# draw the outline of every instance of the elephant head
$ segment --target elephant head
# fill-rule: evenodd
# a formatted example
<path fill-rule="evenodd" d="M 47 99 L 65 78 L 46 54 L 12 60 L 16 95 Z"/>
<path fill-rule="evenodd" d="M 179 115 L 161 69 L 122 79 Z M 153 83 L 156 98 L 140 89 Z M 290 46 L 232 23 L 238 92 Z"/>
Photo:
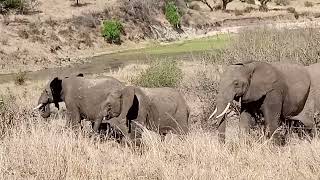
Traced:
<path fill-rule="evenodd" d="M 113 93 L 108 97 L 111 97 L 110 101 L 114 102 L 113 106 L 118 107 L 119 105 L 121 110 L 119 116 L 112 118 L 107 121 L 110 125 L 120 131 L 124 135 L 133 138 L 141 135 L 141 125 L 149 127 L 153 121 L 153 118 L 155 114 L 151 109 L 152 107 L 148 98 L 143 91 L 139 88 L 131 86 L 128 86 L 123 89 Z"/>
<path fill-rule="evenodd" d="M 55 108 L 56 106 L 59 110 L 59 102 L 63 102 L 62 85 L 62 79 L 56 77 L 46 85 L 45 88 L 41 94 L 40 98 L 39 96 L 38 105 L 33 109 L 38 110 L 40 110 L 41 116 L 44 118 L 48 118 L 50 115 L 50 104 L 53 103 L 55 104 Z M 78 77 L 83 77 L 83 73 L 82 75 L 81 73 L 76 76 Z M 67 78 L 69 77 L 64 77 Z"/>
<path fill-rule="evenodd" d="M 228 66 L 221 76 L 219 88 L 219 92 L 217 96 L 216 103 L 216 108 L 209 118 L 210 119 L 215 116 L 215 120 L 218 127 L 219 132 L 223 132 L 219 134 L 220 138 L 224 139 L 225 123 L 225 115 L 229 108 L 233 100 L 241 101 L 243 103 L 257 101 L 261 99 L 270 91 L 276 88 L 284 88 L 276 83 L 282 82 L 281 79 L 282 78 L 270 64 L 261 62 L 247 62 L 243 63 L 235 64 Z"/>

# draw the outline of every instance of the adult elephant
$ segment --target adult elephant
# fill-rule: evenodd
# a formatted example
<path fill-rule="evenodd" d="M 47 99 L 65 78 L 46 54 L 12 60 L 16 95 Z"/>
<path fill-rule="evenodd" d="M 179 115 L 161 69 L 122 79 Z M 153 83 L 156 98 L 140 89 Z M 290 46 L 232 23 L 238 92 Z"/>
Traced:
<path fill-rule="evenodd" d="M 305 67 L 307 70 L 310 76 L 311 80 L 311 85 L 309 95 L 303 110 L 296 116 L 290 118 L 293 120 L 297 120 L 302 121 L 304 126 L 311 130 L 311 135 L 314 135 L 316 128 L 316 124 L 318 123 L 314 117 L 315 114 L 319 114 L 320 112 L 320 63 L 316 63 Z"/>
<path fill-rule="evenodd" d="M 186 134 L 189 130 L 188 117 L 189 119 L 190 110 L 186 102 L 181 93 L 174 89 L 170 88 L 145 88 L 130 86 L 126 86 L 123 90 L 116 92 L 112 99 L 108 99 L 115 103 L 114 106 L 121 106 L 121 110 L 120 115 L 107 121 L 110 125 L 120 131 L 124 136 L 132 138 L 135 142 L 139 143 L 143 129 L 144 128 L 157 132 L 163 136 L 170 132 L 177 134 Z"/>
<path fill-rule="evenodd" d="M 112 92 L 119 89 L 121 89 L 125 86 L 120 81 L 112 77 L 107 77 L 103 79 L 92 79 L 84 78 L 82 74 L 81 76 L 73 77 L 59 78 L 57 77 L 52 80 L 45 88 L 40 97 L 38 101 L 38 106 L 34 109 L 39 109 L 42 117 L 47 118 L 50 116 L 50 103 L 54 103 L 57 108 L 59 108 L 59 102 L 65 102 L 68 117 L 67 120 L 67 126 L 74 128 L 78 128 L 82 119 L 87 119 L 94 123 L 93 127 L 94 131 L 98 131 L 102 120 L 105 116 L 111 118 L 119 115 L 120 110 L 120 106 L 113 106 L 114 104 L 108 101 L 109 96 L 112 96 Z M 111 108 L 114 111 L 110 111 Z"/>
<path fill-rule="evenodd" d="M 219 91 L 216 101 L 216 108 L 214 112 L 209 118 L 210 119 L 216 114 L 215 118 L 218 126 L 219 138 L 220 142 L 225 142 L 225 131 L 226 127 L 225 114 L 230 106 L 231 100 L 241 100 L 240 128 L 244 131 L 248 132 L 251 124 L 257 114 L 261 114 L 264 118 L 265 127 L 270 131 L 267 134 L 269 138 L 273 133 L 278 143 L 283 143 L 282 138 L 280 140 L 280 134 L 275 131 L 285 119 L 289 119 L 294 116 L 298 115 L 303 109 L 310 92 L 311 82 L 309 74 L 307 70 L 304 66 L 294 64 L 278 63 L 268 64 L 270 63 L 251 61 L 251 62 L 241 63 L 228 66 L 225 71 L 221 76 Z M 308 126 L 312 126 L 303 119 L 300 120 Z"/>

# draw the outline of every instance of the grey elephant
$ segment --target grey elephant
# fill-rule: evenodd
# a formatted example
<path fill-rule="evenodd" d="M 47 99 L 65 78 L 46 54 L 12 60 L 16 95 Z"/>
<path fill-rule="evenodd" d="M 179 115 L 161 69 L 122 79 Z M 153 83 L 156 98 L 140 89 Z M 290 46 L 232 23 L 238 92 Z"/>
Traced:
<path fill-rule="evenodd" d="M 303 125 L 311 129 L 311 135 L 313 136 L 315 135 L 316 125 L 318 123 L 314 117 L 315 114 L 319 114 L 320 112 L 320 63 L 316 63 L 305 67 L 307 70 L 309 74 L 311 79 L 311 83 L 309 95 L 306 101 L 304 108 L 297 116 L 291 117 L 292 120 L 297 120 L 303 122 Z"/>
<path fill-rule="evenodd" d="M 93 130 L 97 133 L 104 117 L 110 118 L 118 116 L 120 111 L 120 106 L 114 106 L 114 103 L 108 101 L 109 96 L 113 96 L 111 92 L 120 89 L 124 87 L 123 83 L 116 79 L 111 77 L 107 77 L 102 79 L 92 79 L 84 78 L 82 74 L 81 76 L 73 77 L 59 78 L 57 77 L 52 80 L 45 88 L 40 97 L 38 101 L 38 106 L 34 109 L 39 109 L 42 117 L 46 118 L 50 116 L 50 104 L 54 103 L 57 108 L 59 108 L 59 102 L 64 102 L 67 110 L 67 126 L 74 128 L 79 128 L 82 119 L 90 120 L 93 124 Z M 110 111 L 111 108 L 114 111 Z"/>
<path fill-rule="evenodd" d="M 170 132 L 177 134 L 186 134 L 189 130 L 189 124 L 188 122 L 190 110 L 185 100 L 180 92 L 172 88 L 144 88 L 131 86 L 127 86 L 122 90 L 115 93 L 115 99 L 111 99 L 117 106 L 121 105 L 121 111 L 118 117 L 113 118 L 107 121 L 110 125 L 112 127 L 120 131 L 125 136 L 130 138 L 139 144 L 139 141 L 144 128 L 157 132 L 163 136 Z"/>
<path fill-rule="evenodd" d="M 283 138 L 276 130 L 285 119 L 289 119 L 300 114 L 304 108 L 306 102 L 309 95 L 311 84 L 311 79 L 307 69 L 303 66 L 294 64 L 278 63 L 252 62 L 241 63 L 228 66 L 221 76 L 219 91 L 216 101 L 216 109 L 208 119 L 212 119 L 214 116 L 215 121 L 218 126 L 219 140 L 221 142 L 225 142 L 225 133 L 226 127 L 225 114 L 228 110 L 232 101 L 234 100 L 241 101 L 240 128 L 243 131 L 248 132 L 252 123 L 258 115 L 264 116 L 264 126 L 268 129 L 267 136 L 274 135 L 275 139 L 278 144 L 284 144 Z M 312 128 L 310 123 L 305 119 L 301 119 L 302 123 L 306 124 L 306 128 Z"/>

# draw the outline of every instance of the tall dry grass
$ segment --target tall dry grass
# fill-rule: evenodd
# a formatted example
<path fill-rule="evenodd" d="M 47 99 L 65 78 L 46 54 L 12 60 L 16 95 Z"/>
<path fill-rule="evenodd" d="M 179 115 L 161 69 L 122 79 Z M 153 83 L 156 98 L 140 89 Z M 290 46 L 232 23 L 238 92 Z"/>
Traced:
<path fill-rule="evenodd" d="M 167 136 L 163 142 L 157 134 L 150 132 L 145 132 L 143 136 L 144 147 L 141 152 L 109 140 L 99 141 L 76 133 L 64 127 L 64 118 L 44 120 L 32 108 L 36 103 L 42 89 L 46 82 L 27 82 L 22 86 L 18 86 L 13 83 L 1 84 L 0 91 L 0 122 L 2 129 L 0 137 L 0 179 L 149 179 L 267 179 L 318 179 L 320 175 L 320 142 L 318 137 L 309 142 L 292 137 L 285 146 L 281 147 L 274 145 L 260 135 L 255 136 L 249 135 L 239 139 L 237 133 L 237 117 L 229 117 L 227 132 L 227 142 L 223 145 L 218 143 L 216 132 L 212 130 L 205 130 L 197 121 L 205 113 L 206 107 L 213 104 L 216 92 L 216 88 L 223 66 L 210 63 L 210 57 L 206 57 L 204 61 L 197 61 L 183 62 L 181 68 L 184 76 L 179 90 L 185 93 L 186 100 L 191 108 L 192 120 L 190 133 L 180 138 L 173 135 Z M 132 77 L 136 77 L 140 72 L 146 69 L 147 65 L 131 65 L 108 74 L 96 75 L 96 77 L 110 75 L 129 83 Z M 251 57 L 259 57 L 259 51 L 251 51 L 258 54 L 250 54 L 249 50 L 241 52 L 238 48 L 234 48 L 234 52 L 241 61 L 245 54 Z M 245 42 L 252 42 L 247 40 L 257 36 L 247 37 Z"/>
<path fill-rule="evenodd" d="M 222 50 L 211 58 L 214 62 L 231 63 L 246 61 L 253 61 L 275 62 L 280 61 L 284 62 L 297 63 L 307 65 L 315 63 L 320 61 L 320 53 L 319 49 L 320 45 L 320 29 L 318 28 L 309 27 L 296 29 L 278 29 L 267 27 L 263 28 L 260 28 L 242 31 L 234 38 L 227 48 Z"/>

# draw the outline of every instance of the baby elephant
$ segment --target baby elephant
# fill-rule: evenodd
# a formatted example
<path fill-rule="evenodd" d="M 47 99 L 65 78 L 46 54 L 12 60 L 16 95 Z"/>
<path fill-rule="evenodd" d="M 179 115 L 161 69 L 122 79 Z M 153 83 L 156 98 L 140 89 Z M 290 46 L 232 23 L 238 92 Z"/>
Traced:
<path fill-rule="evenodd" d="M 110 96 L 116 107 L 119 105 L 121 106 L 121 111 L 118 117 L 111 118 L 106 122 L 119 131 L 125 136 L 133 140 L 138 144 L 141 138 L 143 127 L 156 132 L 163 136 L 170 132 L 177 134 L 185 134 L 189 132 L 188 121 L 190 110 L 183 96 L 178 91 L 171 88 L 145 88 L 128 86 L 121 90 L 114 92 L 115 96 Z"/>

